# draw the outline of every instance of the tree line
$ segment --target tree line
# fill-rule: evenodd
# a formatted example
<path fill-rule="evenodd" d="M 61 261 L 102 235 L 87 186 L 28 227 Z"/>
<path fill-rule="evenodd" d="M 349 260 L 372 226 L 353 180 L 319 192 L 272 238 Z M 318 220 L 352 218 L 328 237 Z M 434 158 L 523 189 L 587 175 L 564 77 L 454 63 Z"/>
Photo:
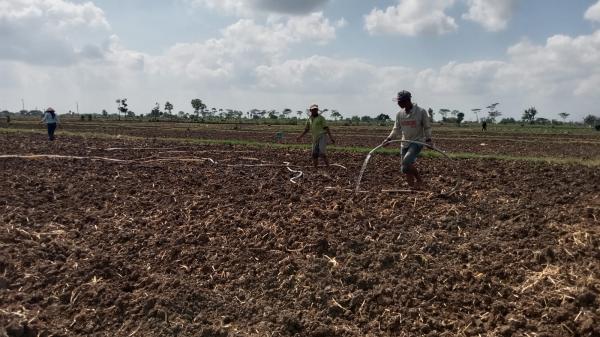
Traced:
<path fill-rule="evenodd" d="M 190 114 L 180 110 L 174 115 L 175 106 L 167 100 L 162 106 L 158 101 L 148 114 L 137 114 L 130 110 L 127 98 L 120 98 L 116 100 L 118 118 L 125 117 L 131 118 L 149 116 L 152 120 L 167 119 L 188 119 L 196 121 L 203 121 L 216 119 L 233 120 L 247 119 L 251 120 L 270 119 L 290 120 L 295 121 L 306 118 L 308 114 L 307 110 L 293 110 L 289 108 L 285 108 L 279 111 L 274 109 L 268 110 L 255 108 L 245 112 L 240 110 L 209 107 L 199 98 L 192 99 L 190 103 L 194 113 Z M 566 112 L 557 113 L 562 122 L 555 119 L 551 120 L 543 117 L 538 117 L 538 111 L 534 106 L 524 110 L 520 120 L 512 118 L 504 118 L 499 121 L 500 124 L 510 124 L 514 123 L 529 124 L 556 124 L 565 123 L 570 114 Z M 386 123 L 392 119 L 388 114 L 380 114 L 375 117 L 367 116 L 354 116 L 345 118 L 338 110 L 325 108 L 319 111 L 335 121 L 344 121 L 349 124 L 368 123 L 376 122 L 381 123 Z M 451 123 L 455 123 L 459 125 L 464 121 L 465 113 L 456 109 L 440 108 L 437 113 L 441 118 L 436 120 L 436 114 L 433 109 L 429 107 L 428 112 L 431 121 L 436 121 Z M 477 122 L 484 121 L 494 124 L 502 114 L 497 107 L 501 104 L 497 102 L 487 106 L 485 111 L 481 108 L 471 108 Z M 42 116 L 43 112 L 37 109 L 33 110 L 22 109 L 17 114 L 6 110 L 0 112 L 0 116 L 20 115 L 25 116 Z M 596 127 L 600 124 L 600 117 L 589 114 L 583 120 L 584 124 Z M 111 114 L 104 108 L 100 114 L 106 118 L 116 115 Z M 74 111 L 68 111 L 68 115 L 75 115 Z M 92 114 L 85 114 L 91 119 Z M 485 114 L 480 118 L 479 113 Z"/>

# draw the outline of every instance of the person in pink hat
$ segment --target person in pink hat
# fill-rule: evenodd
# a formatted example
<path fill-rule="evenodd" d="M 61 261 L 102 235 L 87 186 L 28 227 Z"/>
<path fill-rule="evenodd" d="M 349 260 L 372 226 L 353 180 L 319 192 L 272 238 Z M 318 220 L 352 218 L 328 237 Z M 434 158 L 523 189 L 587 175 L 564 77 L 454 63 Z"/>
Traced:
<path fill-rule="evenodd" d="M 44 113 L 43 117 L 41 121 L 46 124 L 48 132 L 49 141 L 53 141 L 55 139 L 54 137 L 54 133 L 58 125 L 59 121 L 58 117 L 55 112 L 54 108 L 49 107 Z"/>

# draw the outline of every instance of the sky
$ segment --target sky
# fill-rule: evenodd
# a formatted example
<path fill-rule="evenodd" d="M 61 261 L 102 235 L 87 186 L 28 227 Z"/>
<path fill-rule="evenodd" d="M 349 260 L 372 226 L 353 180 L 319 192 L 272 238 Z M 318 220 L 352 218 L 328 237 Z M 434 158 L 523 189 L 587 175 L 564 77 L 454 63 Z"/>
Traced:
<path fill-rule="evenodd" d="M 116 112 L 116 99 L 127 98 L 131 111 L 146 114 L 158 103 L 172 102 L 175 111 L 192 112 L 191 99 L 200 98 L 209 108 L 226 109 L 304 110 L 314 102 L 323 109 L 338 110 L 344 117 L 386 114 L 393 116 L 398 109 L 393 99 L 399 90 L 409 90 L 417 104 L 425 108 L 465 111 L 467 120 L 475 120 L 472 108 L 485 108 L 495 102 L 502 116 L 519 119 L 525 109 L 535 106 L 540 117 L 557 120 L 560 112 L 570 113 L 569 120 L 581 121 L 588 114 L 600 115 L 600 0 L 200 0 L 0 0 L 0 110 L 41 109 L 51 106 L 61 114 L 78 109 L 80 113 Z"/>

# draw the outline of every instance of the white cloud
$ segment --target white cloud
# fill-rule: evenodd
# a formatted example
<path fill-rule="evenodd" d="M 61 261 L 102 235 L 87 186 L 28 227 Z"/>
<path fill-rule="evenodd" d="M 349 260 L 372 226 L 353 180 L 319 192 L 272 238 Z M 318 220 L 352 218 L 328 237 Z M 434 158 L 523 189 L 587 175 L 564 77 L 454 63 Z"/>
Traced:
<path fill-rule="evenodd" d="M 85 112 L 98 112 L 104 108 L 111 110 L 115 97 L 128 97 L 133 111 L 147 113 L 155 102 L 171 101 L 177 110 L 191 111 L 189 100 L 194 97 L 200 97 L 212 106 L 244 109 L 289 107 L 295 109 L 316 101 L 327 107 L 335 108 L 347 115 L 375 115 L 379 113 L 392 113 L 396 108 L 391 99 L 398 90 L 405 89 L 412 91 L 416 101 L 424 106 L 456 108 L 468 112 L 470 108 L 485 106 L 500 100 L 502 111 L 518 119 L 523 108 L 533 105 L 542 111 L 570 112 L 574 118 L 595 111 L 590 109 L 599 105 L 597 89 L 600 84 L 600 32 L 575 37 L 555 35 L 542 44 L 523 41 L 509 48 L 504 58 L 467 62 L 450 62 L 440 67 L 423 69 L 400 66 L 379 66 L 364 60 L 317 55 L 288 59 L 293 47 L 305 43 L 327 43 L 335 38 L 337 29 L 344 22 L 332 23 L 320 11 L 304 16 L 269 18 L 264 25 L 249 19 L 242 19 L 222 31 L 219 37 L 196 43 L 177 43 L 160 55 L 149 55 L 124 47 L 116 36 L 110 36 L 105 44 L 73 45 L 59 34 L 42 34 L 43 38 L 53 37 L 55 43 L 63 43 L 60 48 L 47 50 L 37 49 L 36 43 L 25 44 L 16 40 L 20 36 L 35 38 L 23 25 L 7 25 L 6 12 L 2 6 L 0 24 L 3 29 L 13 29 L 1 37 L 3 45 L 22 50 L 22 54 L 7 55 L 7 47 L 0 50 L 0 97 L 16 98 L 9 109 L 20 109 L 20 97 L 37 106 L 52 105 L 64 112 L 77 100 L 81 108 L 92 107 Z M 70 63 L 44 63 L 30 61 L 25 55 L 37 54 L 63 60 L 72 58 Z M 30 17 L 29 11 L 11 11 L 13 17 Z M 442 12 L 452 3 L 439 1 L 436 8 Z M 52 57 L 52 52 L 65 48 L 69 53 Z M 11 19 L 11 22 L 29 22 L 24 19 Z M 83 30 L 94 28 L 76 23 Z M 79 22 L 65 17 L 65 22 Z M 41 19 L 37 24 L 46 25 Z"/>
<path fill-rule="evenodd" d="M 385 11 L 374 8 L 369 14 L 365 16 L 365 29 L 371 34 L 394 34 L 412 36 L 424 34 L 436 35 L 440 35 L 456 31 L 458 27 L 453 17 L 446 15 L 445 10 L 454 4 L 455 0 L 399 0 L 398 5 L 388 7 Z"/>
<path fill-rule="evenodd" d="M 458 26 L 454 18 L 446 14 L 446 10 L 452 7 L 456 2 L 455 0 L 399 0 L 398 5 L 388 7 L 385 11 L 375 8 L 365 18 L 365 29 L 372 34 L 394 34 L 410 36 L 415 36 L 424 34 L 439 35 L 446 34 L 457 30 Z M 499 31 L 505 29 L 518 4 L 519 0 L 505 0 L 501 1 L 489 0 L 465 0 L 468 7 L 468 12 L 462 15 L 463 19 L 470 20 L 478 23 L 489 31 Z"/>
<path fill-rule="evenodd" d="M 98 110 L 110 107 L 116 97 L 129 97 L 133 111 L 147 113 L 155 101 L 162 102 L 169 100 L 179 109 L 189 111 L 189 99 L 199 95 L 211 105 L 238 109 L 290 107 L 295 110 L 315 100 L 326 107 L 335 108 L 347 115 L 375 115 L 379 113 L 392 113 L 396 108 L 391 99 L 398 90 L 405 89 L 412 91 L 417 103 L 436 110 L 442 107 L 454 108 L 468 112 L 475 107 L 484 107 L 495 101 L 501 102 L 500 109 L 505 115 L 519 118 L 523 108 L 534 105 L 544 117 L 557 118 L 556 113 L 567 110 L 577 120 L 599 105 L 597 89 L 600 84 L 600 32 L 574 37 L 555 35 L 541 45 L 523 41 L 508 48 L 506 60 L 483 60 L 471 62 L 450 62 L 442 67 L 423 69 L 395 66 L 377 66 L 365 60 L 337 58 L 314 55 L 306 58 L 286 59 L 282 53 L 277 55 L 275 45 L 285 48 L 292 40 L 282 40 L 267 48 L 253 48 L 257 42 L 250 35 L 260 40 L 267 38 L 269 30 L 248 20 L 240 20 L 239 25 L 223 32 L 223 37 L 196 44 L 178 44 L 161 56 L 151 56 L 125 49 L 114 36 L 105 48 L 102 60 L 87 60 L 65 68 L 61 68 L 0 61 L 0 71 L 13 82 L 9 85 L 0 80 L 0 87 L 5 97 L 21 97 L 22 93 L 36 92 L 39 105 L 55 105 L 56 97 L 78 99 L 82 106 L 94 103 Z M 247 30 L 249 36 L 241 38 L 242 44 L 236 44 L 230 36 Z"/>
<path fill-rule="evenodd" d="M 504 0 L 500 1 L 494 0 L 467 0 L 467 2 L 469 9 L 468 13 L 463 14 L 462 18 L 479 23 L 488 31 L 499 31 L 505 29 L 516 8 L 517 4 L 519 0 Z"/>
<path fill-rule="evenodd" d="M 223 11 L 223 12 L 239 16 L 251 16 L 260 13 L 274 13 L 292 15 L 306 15 L 323 8 L 330 0 L 245 0 L 187 0 L 190 4 L 197 6 L 202 6 Z"/>
<path fill-rule="evenodd" d="M 510 47 L 507 52 L 508 61 L 479 61 L 467 63 L 451 62 L 438 70 L 432 69 L 421 71 L 416 79 L 417 89 L 429 93 L 434 100 L 442 99 L 451 102 L 458 96 L 457 105 L 470 101 L 476 102 L 483 98 L 482 103 L 494 101 L 498 99 L 503 102 L 511 102 L 510 106 L 504 105 L 509 113 L 519 112 L 521 108 L 534 104 L 542 111 L 560 110 L 583 113 L 582 109 L 590 109 L 598 104 L 597 89 L 600 82 L 600 30 L 592 34 L 575 37 L 556 35 L 548 38 L 545 45 L 537 45 L 527 41 L 523 41 Z M 513 117 L 521 117 L 517 113 Z"/>
<path fill-rule="evenodd" d="M 201 43 L 179 43 L 168 50 L 164 55 L 153 58 L 148 65 L 150 72 L 157 74 L 175 76 L 183 76 L 191 79 L 212 81 L 213 85 L 217 83 L 227 83 L 234 80 L 246 83 L 253 81 L 254 68 L 260 65 L 276 63 L 288 52 L 291 45 L 308 41 L 323 44 L 335 38 L 335 29 L 321 13 L 314 13 L 308 16 L 291 18 L 287 20 L 274 20 L 265 25 L 260 25 L 249 19 L 242 19 L 222 31 L 222 37 L 218 39 L 211 39 Z"/>
<path fill-rule="evenodd" d="M 55 28 L 61 30 L 67 28 L 82 27 L 99 27 L 108 28 L 109 26 L 102 10 L 90 2 L 79 4 L 63 0 L 11 0 L 0 2 L 0 21 L 8 23 L 17 23 L 24 22 L 30 24 L 36 23 L 41 24 L 48 28 Z"/>
<path fill-rule="evenodd" d="M 600 22 L 600 1 L 597 2 L 597 3 L 588 8 L 584 15 L 585 19 L 593 21 L 597 21 Z"/>
<path fill-rule="evenodd" d="M 219 10 L 226 13 L 239 16 L 248 16 L 252 14 L 251 8 L 248 8 L 243 0 L 186 0 L 191 6 L 206 7 L 210 9 L 214 9 Z"/>
<path fill-rule="evenodd" d="M 471 62 L 451 62 L 439 68 L 417 69 L 402 67 L 378 67 L 365 61 L 350 59 L 338 59 L 320 56 L 291 60 L 269 65 L 261 65 L 256 68 L 258 90 L 275 92 L 279 95 L 293 95 L 318 97 L 329 105 L 338 105 L 340 95 L 354 115 L 366 111 L 389 112 L 395 109 L 390 99 L 397 90 L 406 89 L 412 91 L 418 103 L 438 109 L 442 107 L 452 107 L 468 112 L 475 107 L 484 107 L 493 102 L 501 102 L 500 110 L 507 116 L 519 118 L 523 109 L 529 106 L 536 106 L 547 118 L 557 118 L 556 113 L 568 110 L 576 120 L 599 105 L 597 89 L 600 85 L 600 30 L 592 34 L 573 37 L 558 35 L 551 37 L 541 46 L 524 40 L 510 47 L 507 52 L 507 60 L 483 60 Z"/>
<path fill-rule="evenodd" d="M 508 53 L 511 59 L 511 64 L 504 73 L 516 80 L 515 85 L 540 93 L 544 93 L 551 96 L 560 94 L 575 95 L 581 95 L 588 92 L 581 87 L 600 75 L 600 30 L 590 35 L 579 36 L 575 38 L 563 35 L 556 35 L 549 38 L 544 46 L 534 45 L 528 41 L 524 41 L 509 48 Z"/>
<path fill-rule="evenodd" d="M 375 81 L 376 67 L 358 60 L 342 60 L 317 55 L 302 59 L 287 60 L 281 63 L 270 65 L 261 65 L 256 68 L 258 89 L 296 92 L 308 92 L 312 94 L 316 92 L 341 93 L 351 95 L 364 91 L 364 85 Z"/>
<path fill-rule="evenodd" d="M 495 61 L 474 61 L 476 62 L 464 63 L 451 62 L 443 66 L 439 70 L 427 69 L 419 72 L 416 81 L 416 87 L 436 93 L 467 95 L 477 95 L 486 94 L 492 91 L 494 83 L 497 80 L 496 76 L 497 72 L 505 66 L 505 62 Z"/>
<path fill-rule="evenodd" d="M 0 29 L 2 33 L 0 53 L 0 59 L 10 59 L 34 63 L 60 65 L 70 64 L 81 58 L 95 58 L 102 57 L 98 54 L 100 50 L 92 45 L 75 45 L 70 37 L 80 34 L 102 30 L 106 31 L 110 28 L 102 10 L 91 3 L 78 4 L 61 0 L 12 0 L 0 2 Z"/>
<path fill-rule="evenodd" d="M 274 21 L 273 26 L 274 30 L 278 30 L 291 37 L 293 41 L 311 40 L 321 44 L 324 44 L 336 38 L 336 28 L 341 28 L 346 25 L 346 21 L 343 18 L 332 24 L 321 12 L 316 12 L 309 15 L 300 17 L 293 17 L 289 19 L 284 23 Z"/>

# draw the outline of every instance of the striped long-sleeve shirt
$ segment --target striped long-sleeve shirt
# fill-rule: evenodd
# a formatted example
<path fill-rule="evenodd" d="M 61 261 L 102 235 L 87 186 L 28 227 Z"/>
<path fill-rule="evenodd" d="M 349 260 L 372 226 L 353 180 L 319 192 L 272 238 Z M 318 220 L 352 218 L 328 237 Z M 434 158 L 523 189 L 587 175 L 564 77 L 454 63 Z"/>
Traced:
<path fill-rule="evenodd" d="M 427 111 L 414 104 L 411 110 L 408 113 L 401 109 L 397 114 L 394 126 L 388 138 L 394 140 L 400 131 L 402 134 L 402 140 L 411 140 L 423 142 L 426 140 L 431 138 L 431 123 Z M 407 147 L 409 143 L 403 143 L 402 147 Z"/>

